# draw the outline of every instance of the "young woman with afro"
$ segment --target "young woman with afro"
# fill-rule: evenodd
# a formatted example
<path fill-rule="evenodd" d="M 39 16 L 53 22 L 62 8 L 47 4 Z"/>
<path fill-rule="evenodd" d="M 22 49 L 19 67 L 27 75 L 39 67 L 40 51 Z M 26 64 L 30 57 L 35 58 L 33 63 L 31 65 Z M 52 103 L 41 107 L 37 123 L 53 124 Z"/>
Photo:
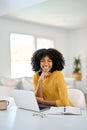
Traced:
<path fill-rule="evenodd" d="M 69 99 L 65 81 L 62 72 L 61 72 L 64 67 L 65 63 L 63 56 L 58 50 L 51 48 L 47 49 L 40 49 L 35 51 L 32 56 L 31 61 L 32 69 L 35 73 L 33 77 L 33 82 L 35 95 L 38 103 L 46 105 L 55 106 L 73 106 L 73 105 Z"/>

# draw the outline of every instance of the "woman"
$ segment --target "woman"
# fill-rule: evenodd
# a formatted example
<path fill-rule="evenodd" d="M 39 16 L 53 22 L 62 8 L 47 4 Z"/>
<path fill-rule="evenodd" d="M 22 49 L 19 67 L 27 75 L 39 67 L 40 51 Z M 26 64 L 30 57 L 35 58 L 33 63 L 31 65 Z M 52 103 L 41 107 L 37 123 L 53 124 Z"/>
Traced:
<path fill-rule="evenodd" d="M 31 62 L 32 68 L 35 73 L 33 77 L 34 90 L 36 98 L 38 102 L 39 103 L 52 106 L 73 106 L 73 105 L 70 101 L 68 97 L 67 89 L 66 87 L 66 83 L 65 83 L 63 75 L 61 71 L 64 67 L 65 63 L 64 59 L 61 53 L 55 49 L 51 48 L 47 49 L 40 49 L 33 53 L 35 54 L 32 55 Z"/>

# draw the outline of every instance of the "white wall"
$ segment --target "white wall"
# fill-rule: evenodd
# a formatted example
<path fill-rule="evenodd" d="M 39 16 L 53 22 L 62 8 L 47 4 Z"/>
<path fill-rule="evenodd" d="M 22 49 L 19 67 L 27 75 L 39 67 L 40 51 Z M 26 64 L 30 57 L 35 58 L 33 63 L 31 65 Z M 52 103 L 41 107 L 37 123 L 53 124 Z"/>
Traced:
<path fill-rule="evenodd" d="M 68 66 L 70 71 L 69 71 L 68 75 L 70 75 L 72 71 L 72 66 L 71 66 L 73 61 L 73 57 L 80 55 L 81 60 L 82 64 L 82 71 L 83 79 L 87 79 L 87 28 L 83 28 L 83 29 L 74 30 L 69 32 L 69 37 L 68 41 L 69 39 L 68 48 Z"/>
<path fill-rule="evenodd" d="M 16 32 L 16 33 L 33 34 L 35 36 L 41 36 L 54 39 L 55 43 L 55 48 L 59 50 L 64 56 L 67 61 L 67 53 L 68 37 L 68 32 L 67 30 L 53 27 L 43 26 L 36 24 L 31 24 L 18 21 L 14 21 L 6 19 L 0 18 L 0 76 L 6 76 L 10 77 L 11 75 L 10 57 L 10 33 Z M 64 72 L 67 76 L 67 72 L 66 69 L 68 67 L 65 67 Z"/>

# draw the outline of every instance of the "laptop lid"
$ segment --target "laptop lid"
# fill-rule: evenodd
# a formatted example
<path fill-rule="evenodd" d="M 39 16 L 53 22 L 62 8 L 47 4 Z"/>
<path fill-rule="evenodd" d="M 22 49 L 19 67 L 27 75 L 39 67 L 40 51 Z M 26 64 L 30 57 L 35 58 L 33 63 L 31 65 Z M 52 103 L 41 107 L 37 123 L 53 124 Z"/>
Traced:
<path fill-rule="evenodd" d="M 25 109 L 39 112 L 40 110 L 36 99 L 33 91 L 22 90 L 14 89 L 12 91 L 12 95 L 16 104 L 16 105 L 18 108 L 22 108 Z"/>

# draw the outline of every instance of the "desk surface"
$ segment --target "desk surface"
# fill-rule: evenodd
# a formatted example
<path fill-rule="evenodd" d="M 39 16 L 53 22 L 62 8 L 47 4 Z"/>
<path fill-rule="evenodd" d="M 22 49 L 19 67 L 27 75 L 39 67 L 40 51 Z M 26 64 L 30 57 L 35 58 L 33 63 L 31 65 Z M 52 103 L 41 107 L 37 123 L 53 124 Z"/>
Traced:
<path fill-rule="evenodd" d="M 42 116 L 35 115 L 37 116 L 34 115 L 36 114 L 38 114 L 34 112 L 21 109 L 16 109 L 18 108 L 14 105 L 11 106 L 8 106 L 8 109 L 4 111 L 0 111 L 0 130 L 49 130 L 47 129 L 52 130 L 87 130 L 87 111 L 82 111 L 82 115 L 47 115 L 43 116 L 43 119 Z"/>

